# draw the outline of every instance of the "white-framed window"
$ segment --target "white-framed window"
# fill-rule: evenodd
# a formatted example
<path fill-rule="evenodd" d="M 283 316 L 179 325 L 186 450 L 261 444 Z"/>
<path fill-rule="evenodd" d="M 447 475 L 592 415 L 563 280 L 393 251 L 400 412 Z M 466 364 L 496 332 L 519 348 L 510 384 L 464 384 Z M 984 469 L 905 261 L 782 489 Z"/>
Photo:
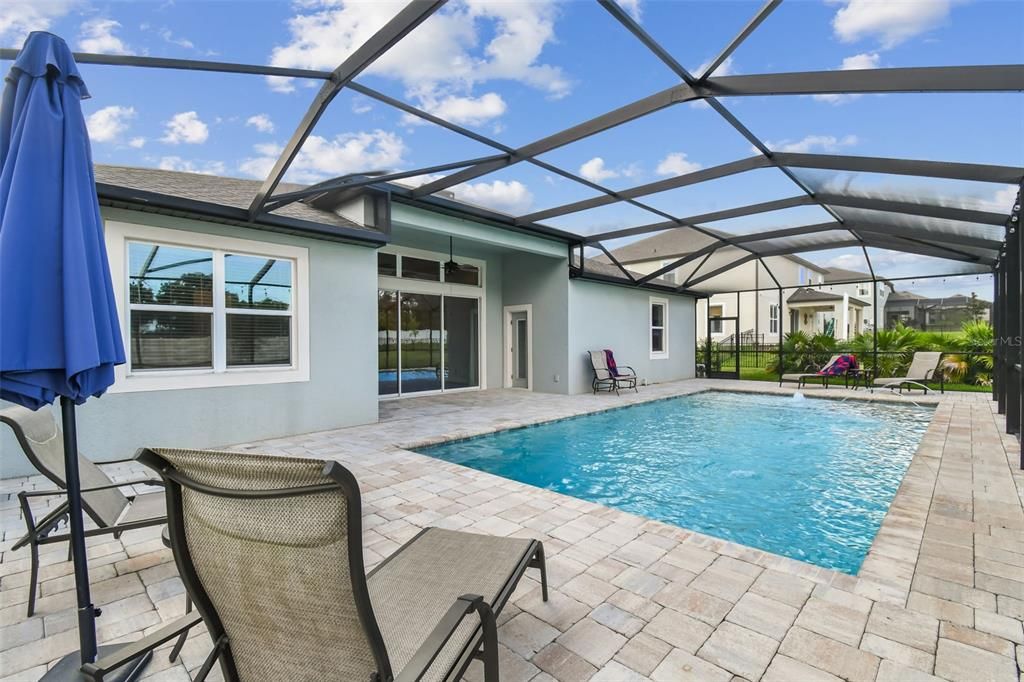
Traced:
<path fill-rule="evenodd" d="M 871 293 L 868 283 L 861 283 L 857 285 L 857 295 L 864 297 L 869 296 Z"/>
<path fill-rule="evenodd" d="M 144 225 L 106 221 L 106 239 L 126 354 L 126 364 L 118 368 L 113 391 L 139 391 L 306 381 L 309 377 L 308 250 L 303 248 Z"/>
<path fill-rule="evenodd" d="M 672 270 L 665 273 L 660 278 L 666 281 L 673 284 L 677 283 L 677 270 Z M 665 267 L 669 265 L 675 261 L 673 260 L 663 260 L 660 267 Z"/>
<path fill-rule="evenodd" d="M 649 301 L 649 310 L 650 316 L 649 323 L 650 355 L 651 359 L 663 359 L 669 357 L 669 326 L 668 322 L 669 310 L 669 303 L 668 299 L 651 297 Z"/>
<path fill-rule="evenodd" d="M 715 334 L 721 334 L 723 331 L 723 323 L 721 319 L 716 319 L 723 317 L 725 313 L 725 309 L 723 305 L 710 305 L 709 312 L 710 323 L 709 332 Z"/>
<path fill-rule="evenodd" d="M 779 304 L 769 304 L 769 332 L 772 334 L 777 334 L 779 330 L 779 324 L 780 320 L 779 315 Z"/>
<path fill-rule="evenodd" d="M 445 263 L 449 260 L 449 256 L 427 252 L 422 252 L 410 249 L 405 249 L 401 251 L 385 250 L 378 251 L 378 276 L 393 277 L 429 282 L 441 282 L 460 285 L 480 287 L 483 283 L 482 268 L 478 260 L 454 257 L 457 268 L 445 269 Z"/>

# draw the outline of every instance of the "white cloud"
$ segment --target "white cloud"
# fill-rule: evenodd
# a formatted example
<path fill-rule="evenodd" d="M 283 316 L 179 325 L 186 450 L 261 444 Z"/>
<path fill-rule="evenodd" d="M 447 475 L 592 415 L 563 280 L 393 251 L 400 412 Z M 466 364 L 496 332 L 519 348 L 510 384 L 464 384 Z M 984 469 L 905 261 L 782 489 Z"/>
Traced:
<path fill-rule="evenodd" d="M 163 28 L 158 31 L 158 35 L 167 43 L 179 46 L 188 49 L 195 49 L 194 43 L 189 39 L 179 36 L 174 35 L 168 28 Z"/>
<path fill-rule="evenodd" d="M 438 101 L 428 100 L 424 102 L 425 110 L 450 122 L 458 124 L 481 124 L 489 120 L 499 117 L 505 113 L 507 106 L 502 97 L 498 93 L 490 92 L 478 97 L 450 95 Z M 421 123 L 421 119 L 410 116 L 411 122 Z"/>
<path fill-rule="evenodd" d="M 130 147 L 138 149 L 143 147 L 146 143 L 146 138 L 140 136 L 134 137 L 128 143 Z"/>
<path fill-rule="evenodd" d="M 784 140 L 776 142 L 765 141 L 765 145 L 773 151 L 800 153 L 808 153 L 816 151 L 836 152 L 846 147 L 855 146 L 859 141 L 856 135 L 847 135 L 841 138 L 830 135 L 809 135 L 798 141 Z"/>
<path fill-rule="evenodd" d="M 533 196 L 529 189 L 522 183 L 518 181 L 508 181 L 496 180 L 492 182 L 465 183 L 457 185 L 451 188 L 457 199 L 514 215 L 520 215 L 530 210 L 533 204 Z"/>
<path fill-rule="evenodd" d="M 641 0 L 618 0 L 618 4 L 638 23 L 642 21 L 642 15 Z"/>
<path fill-rule="evenodd" d="M 581 165 L 579 169 L 580 175 L 593 182 L 600 182 L 606 179 L 618 177 L 621 174 L 617 171 L 606 167 L 603 158 L 599 157 L 594 157 Z"/>
<path fill-rule="evenodd" d="M 274 125 L 268 114 L 261 113 L 249 117 L 244 125 L 256 128 L 259 132 L 268 133 L 274 133 Z"/>
<path fill-rule="evenodd" d="M 867 38 L 876 38 L 883 49 L 889 49 L 907 40 L 937 27 L 944 23 L 950 12 L 952 0 L 902 0 L 893 2 L 886 0 L 846 0 L 833 19 L 832 25 L 837 39 L 848 43 Z"/>
<path fill-rule="evenodd" d="M 383 130 L 377 130 L 370 132 L 345 133 L 330 139 L 313 134 L 308 138 L 286 174 L 287 179 L 295 182 L 310 183 L 345 174 L 374 170 L 393 170 L 403 164 L 407 149 L 401 137 Z M 273 144 L 261 144 L 254 147 L 259 156 L 246 158 L 238 167 L 246 175 L 265 178 L 281 151 L 281 147 Z"/>
<path fill-rule="evenodd" d="M 715 77 L 719 77 L 731 75 L 735 74 L 733 57 L 729 56 L 710 74 Z M 693 72 L 696 77 L 700 75 L 712 64 L 712 59 L 709 59 L 698 66 L 696 70 Z"/>
<path fill-rule="evenodd" d="M 1018 188 L 1015 186 L 1006 186 L 997 190 L 991 198 L 981 200 L 980 204 L 980 208 L 991 211 L 1009 215 L 1017 197 Z"/>
<path fill-rule="evenodd" d="M 352 111 L 356 114 L 362 114 L 367 113 L 373 110 L 373 106 L 367 98 L 355 98 L 352 103 Z"/>
<path fill-rule="evenodd" d="M 488 120 L 504 114 L 505 104 L 494 92 L 477 96 L 473 87 L 491 80 L 512 80 L 534 87 L 554 98 L 567 96 L 572 84 L 559 67 L 540 62 L 542 49 L 555 40 L 554 24 L 558 10 L 553 0 L 526 2 L 489 2 L 485 0 L 463 0 L 440 11 L 418 27 L 373 64 L 368 72 L 404 83 L 407 96 L 422 106 L 431 104 L 451 108 L 474 121 Z M 272 65 L 316 69 L 333 69 L 392 18 L 401 5 L 388 2 L 356 2 L 348 0 L 307 0 L 297 5 L 300 12 L 287 21 L 292 40 L 273 49 L 270 59 Z M 282 92 L 295 89 L 290 79 L 270 78 L 271 87 Z"/>
<path fill-rule="evenodd" d="M 880 55 L 876 52 L 872 53 L 861 53 L 845 58 L 838 70 L 854 70 L 875 69 L 880 67 Z M 858 98 L 862 95 L 854 94 L 850 95 L 838 94 L 824 94 L 820 95 L 812 95 L 813 99 L 836 104 L 853 100 Z"/>
<path fill-rule="evenodd" d="M 657 174 L 665 176 L 674 176 L 681 175 L 699 170 L 702 166 L 698 163 L 692 161 L 688 159 L 686 154 L 681 152 L 674 152 L 668 154 L 665 158 L 661 160 L 656 169 Z"/>
<path fill-rule="evenodd" d="M 116 142 L 129 126 L 129 121 L 136 116 L 135 108 L 113 105 L 100 109 L 89 115 L 86 121 L 90 139 L 94 142 Z"/>
<path fill-rule="evenodd" d="M 129 50 L 128 45 L 113 33 L 122 26 L 119 22 L 106 18 L 95 18 L 84 22 L 81 26 L 81 37 L 78 43 L 78 48 L 85 52 L 111 54 L 127 54 Z"/>
<path fill-rule="evenodd" d="M 160 158 L 158 165 L 158 169 L 165 170 L 187 172 L 211 175 L 222 175 L 226 172 L 226 167 L 224 163 L 220 161 L 199 161 L 187 160 L 177 156 L 165 156 Z"/>
<path fill-rule="evenodd" d="M 474 204 L 513 215 L 520 215 L 529 211 L 533 207 L 534 198 L 528 187 L 520 181 L 505 181 L 497 180 L 492 182 L 460 183 L 445 190 L 453 193 L 456 200 Z M 443 178 L 444 174 L 426 174 L 397 181 L 409 187 L 418 187 Z M 556 182 L 552 177 L 545 175 L 545 181 L 552 185 Z"/>
<path fill-rule="evenodd" d="M 165 125 L 165 133 L 161 141 L 170 144 L 178 144 L 182 143 L 193 144 L 201 144 L 205 142 L 209 135 L 208 125 L 200 119 L 195 111 L 176 113 Z"/>
<path fill-rule="evenodd" d="M 50 29 L 54 21 L 66 15 L 78 3 L 74 0 L 50 0 L 46 2 L 5 0 L 0 6 L 0 38 L 5 46 L 14 47 L 19 47 L 27 36 L 29 32 L 39 30 L 45 31 Z"/>
<path fill-rule="evenodd" d="M 878 53 L 862 53 L 845 58 L 840 66 L 840 70 L 852 70 L 875 69 L 879 67 L 880 57 Z"/>

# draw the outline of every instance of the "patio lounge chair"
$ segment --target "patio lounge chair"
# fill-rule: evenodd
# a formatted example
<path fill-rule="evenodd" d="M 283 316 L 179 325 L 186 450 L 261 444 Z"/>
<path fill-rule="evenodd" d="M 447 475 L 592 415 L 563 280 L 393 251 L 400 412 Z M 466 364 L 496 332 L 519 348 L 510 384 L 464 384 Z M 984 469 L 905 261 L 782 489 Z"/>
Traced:
<path fill-rule="evenodd" d="M 609 365 L 608 358 L 610 351 L 603 350 L 587 351 L 594 374 L 592 385 L 594 395 L 600 390 L 615 391 L 618 396 L 620 388 L 630 388 L 637 392 L 637 375 L 632 367 L 617 364 L 613 370 Z"/>
<path fill-rule="evenodd" d="M 828 388 L 828 381 L 829 377 L 838 375 L 831 373 L 836 369 L 836 364 L 845 354 L 836 354 L 831 357 L 829 361 L 816 372 L 806 373 L 792 373 L 784 374 L 780 377 L 779 384 L 780 388 L 785 381 L 794 382 L 798 383 L 798 389 L 805 386 L 808 379 L 819 378 L 823 380 L 824 387 Z"/>
<path fill-rule="evenodd" d="M 69 540 L 68 533 L 54 533 L 68 514 L 68 502 L 64 500 L 39 519 L 35 520 L 30 504 L 33 499 L 67 495 L 64 468 L 63 437 L 60 427 L 49 408 L 35 411 L 19 406 L 11 406 L 0 410 L 0 421 L 11 427 L 29 462 L 60 489 L 20 491 L 17 496 L 28 532 L 11 547 L 15 551 L 26 545 L 30 546 L 31 562 L 27 616 L 33 616 L 39 567 L 39 546 Z M 120 487 L 142 484 L 160 486 L 160 481 L 150 478 L 116 483 L 89 459 L 79 454 L 78 458 L 82 490 L 83 509 L 98 527 L 86 530 L 85 536 L 110 535 L 118 538 L 125 531 L 166 523 L 165 496 L 162 490 L 133 496 L 122 494 Z M 104 463 L 121 463 L 127 459 Z"/>
<path fill-rule="evenodd" d="M 359 484 L 340 463 L 226 452 L 160 449 L 140 451 L 138 459 L 159 472 L 166 484 L 171 542 L 179 574 L 200 615 L 190 614 L 82 669 L 96 681 L 135 655 L 166 643 L 203 621 L 215 646 L 193 680 L 201 682 L 218 659 L 225 681 L 264 680 L 380 682 L 459 679 L 473 658 L 482 658 L 486 682 L 499 682 L 496 618 L 528 567 L 540 568 L 542 598 L 547 599 L 546 573 L 542 543 L 533 539 L 491 536 L 427 527 L 367 574 L 364 568 Z"/>
<path fill-rule="evenodd" d="M 876 387 L 894 389 L 898 388 L 901 393 L 905 386 L 909 391 L 914 387 L 921 388 L 927 395 L 928 389 L 926 382 L 935 380 L 936 374 L 940 384 L 940 391 L 944 394 L 944 378 L 943 373 L 937 370 L 942 356 L 942 352 L 915 352 L 905 377 L 888 377 L 878 378 L 873 382 Z"/>

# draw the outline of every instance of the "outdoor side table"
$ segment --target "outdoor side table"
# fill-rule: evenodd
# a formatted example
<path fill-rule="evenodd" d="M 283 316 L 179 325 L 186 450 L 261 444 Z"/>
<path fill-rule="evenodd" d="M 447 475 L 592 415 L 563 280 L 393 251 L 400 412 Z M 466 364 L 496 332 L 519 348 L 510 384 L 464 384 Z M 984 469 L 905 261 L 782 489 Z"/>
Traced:
<path fill-rule="evenodd" d="M 855 390 L 862 385 L 866 389 L 870 388 L 874 373 L 872 368 L 860 368 L 848 370 L 846 374 L 846 387 L 849 388 L 851 378 L 853 381 L 853 389 Z"/>

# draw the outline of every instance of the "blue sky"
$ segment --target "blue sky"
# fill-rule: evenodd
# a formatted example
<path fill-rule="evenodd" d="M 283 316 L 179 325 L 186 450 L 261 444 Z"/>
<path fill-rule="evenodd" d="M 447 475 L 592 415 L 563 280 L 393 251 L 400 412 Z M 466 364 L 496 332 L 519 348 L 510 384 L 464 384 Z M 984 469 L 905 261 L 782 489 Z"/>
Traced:
<path fill-rule="evenodd" d="M 676 76 L 594 2 L 490 2 L 455 0 L 413 32 L 359 81 L 516 147 L 677 83 Z M 100 2 L 45 0 L 0 6 L 0 45 L 18 47 L 29 29 L 48 29 L 65 38 L 75 50 L 273 64 L 330 70 L 395 12 L 399 4 L 334 0 L 283 2 Z M 319 84 L 273 81 L 260 77 L 84 65 L 82 70 L 94 98 L 86 102 L 96 161 L 262 178 L 308 105 Z M 903 2 L 786 0 L 716 74 L 913 66 L 1024 63 L 1024 3 L 1013 1 L 928 0 Z M 723 102 L 773 149 L 1024 165 L 1024 96 L 1017 94 L 912 94 L 879 96 L 730 98 Z M 704 104 L 679 105 L 546 154 L 543 159 L 614 188 L 626 187 L 753 155 L 749 145 Z M 491 149 L 345 90 L 332 104 L 295 164 L 289 179 L 309 183 L 353 171 L 409 169 L 495 153 Z M 697 70 L 715 55 L 759 8 L 761 1 L 637 1 L 621 3 L 688 69 Z M 594 195 L 593 191 L 525 163 L 456 188 L 458 197 L 518 215 Z M 800 193 L 778 171 L 768 169 L 647 198 L 651 204 L 681 217 Z M 929 191 L 976 205 L 1009 206 L 1009 188 L 968 183 L 953 187 L 903 179 L 883 186 L 859 180 L 860 185 L 901 192 Z M 588 233 L 661 220 L 653 214 L 623 205 L 549 221 L 557 226 Z M 820 222 L 828 217 L 815 208 L 770 213 L 729 228 L 739 231 Z"/>

